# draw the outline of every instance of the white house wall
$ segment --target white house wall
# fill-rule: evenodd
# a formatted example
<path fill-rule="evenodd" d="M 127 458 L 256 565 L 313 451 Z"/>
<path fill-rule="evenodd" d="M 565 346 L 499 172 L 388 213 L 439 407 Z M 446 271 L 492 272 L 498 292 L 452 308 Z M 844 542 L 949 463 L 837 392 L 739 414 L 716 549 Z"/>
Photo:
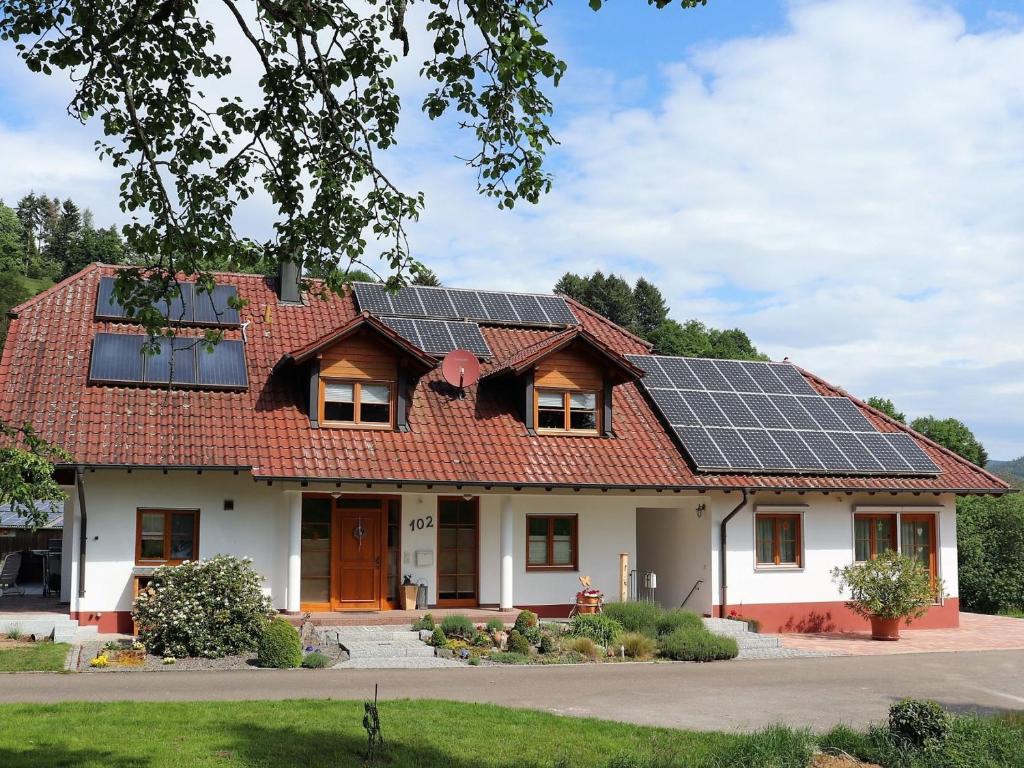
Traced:
<path fill-rule="evenodd" d="M 711 547 L 711 510 L 707 500 L 702 497 L 687 500 L 674 508 L 638 508 L 636 525 L 637 545 L 636 567 L 657 574 L 656 600 L 665 608 L 677 608 L 689 597 L 686 608 L 702 613 L 710 613 L 712 608 Z"/>

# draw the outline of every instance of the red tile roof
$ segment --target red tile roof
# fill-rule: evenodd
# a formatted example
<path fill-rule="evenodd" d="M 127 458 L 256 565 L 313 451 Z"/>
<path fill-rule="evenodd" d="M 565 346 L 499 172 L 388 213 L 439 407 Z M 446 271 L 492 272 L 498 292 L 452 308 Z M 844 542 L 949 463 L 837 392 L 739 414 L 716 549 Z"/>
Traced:
<path fill-rule="evenodd" d="M 491 367 L 485 378 L 492 378 L 509 373 L 518 375 L 530 369 L 537 363 L 550 355 L 579 341 L 613 365 L 626 380 L 639 380 L 645 373 L 617 351 L 599 340 L 582 327 L 570 327 L 553 335 L 549 335 L 515 351 L 506 358 L 496 361 Z"/>
<path fill-rule="evenodd" d="M 820 476 L 695 474 L 634 381 L 616 386 L 612 397 L 616 438 L 527 434 L 515 400 L 493 381 L 470 387 L 464 399 L 452 399 L 436 367 L 420 379 L 409 404 L 409 432 L 311 428 L 303 400 L 306 387 L 291 370 L 271 372 L 282 357 L 315 345 L 359 316 L 352 297 L 311 298 L 307 306 L 278 303 L 272 280 L 252 275 L 220 274 L 217 281 L 235 285 L 248 304 L 242 311 L 243 329 L 227 331 L 227 338 L 245 337 L 250 387 L 244 392 L 157 389 L 89 385 L 88 372 L 92 337 L 99 331 L 139 332 L 135 326 L 93 319 L 99 277 L 116 273 L 115 267 L 94 265 L 18 307 L 0 363 L 0 419 L 34 424 L 42 436 L 64 446 L 81 465 L 241 468 L 260 478 L 278 478 L 490 484 L 521 486 L 810 489 L 1005 492 L 1006 483 L 920 436 L 911 432 L 943 473 L 936 477 Z M 571 302 L 584 331 L 620 355 L 648 353 L 649 345 L 579 304 Z M 558 336 L 556 331 L 491 326 L 481 329 L 498 362 L 510 359 L 522 350 Z M 910 431 L 858 401 L 868 418 L 882 431 Z M 812 374 L 805 374 L 818 391 L 835 395 L 840 392 Z M 484 363 L 484 375 L 501 363 Z"/>

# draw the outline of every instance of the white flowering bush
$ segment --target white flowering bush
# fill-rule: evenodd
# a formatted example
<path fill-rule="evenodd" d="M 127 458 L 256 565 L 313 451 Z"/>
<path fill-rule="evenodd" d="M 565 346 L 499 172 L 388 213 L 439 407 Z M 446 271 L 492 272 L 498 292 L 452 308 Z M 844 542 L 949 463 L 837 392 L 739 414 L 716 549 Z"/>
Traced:
<path fill-rule="evenodd" d="M 256 648 L 267 621 L 274 613 L 269 599 L 261 591 L 262 577 L 254 570 L 251 559 L 219 555 L 210 559 L 157 568 L 147 588 L 141 591 L 133 606 L 133 615 L 139 629 L 139 638 L 151 653 L 167 657 L 195 657 L 216 658 L 250 651 Z"/>

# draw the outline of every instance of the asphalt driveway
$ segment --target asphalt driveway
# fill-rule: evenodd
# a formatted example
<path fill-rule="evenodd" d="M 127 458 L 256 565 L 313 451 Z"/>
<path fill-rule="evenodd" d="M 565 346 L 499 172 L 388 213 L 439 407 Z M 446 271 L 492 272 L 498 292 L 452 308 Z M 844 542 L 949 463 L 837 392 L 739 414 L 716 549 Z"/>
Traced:
<path fill-rule="evenodd" d="M 883 719 L 891 702 L 905 696 L 934 698 L 952 710 L 984 712 L 1024 710 L 1024 650 L 978 653 L 944 653 L 875 657 L 844 657 L 722 662 L 709 664 L 639 664 L 551 667 L 488 667 L 429 670 L 266 670 L 211 672 L 133 672 L 90 674 L 34 674 L 0 675 L 0 702 L 223 700 L 310 698 L 359 699 L 372 695 L 374 684 L 379 684 L 382 698 L 437 698 L 494 703 L 564 714 L 691 729 L 748 730 L 775 723 L 824 729 L 841 722 L 856 726 Z"/>

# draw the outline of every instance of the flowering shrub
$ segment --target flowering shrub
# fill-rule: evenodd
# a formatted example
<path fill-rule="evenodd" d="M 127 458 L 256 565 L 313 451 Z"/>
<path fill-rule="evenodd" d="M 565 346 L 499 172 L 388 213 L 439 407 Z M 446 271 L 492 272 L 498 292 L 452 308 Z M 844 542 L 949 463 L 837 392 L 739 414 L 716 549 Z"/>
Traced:
<path fill-rule="evenodd" d="M 267 620 L 273 613 L 270 601 L 261 591 L 262 577 L 254 570 L 250 559 L 219 555 L 209 560 L 186 562 L 177 566 L 163 566 L 156 569 L 148 587 L 140 593 L 133 606 L 133 616 L 139 627 L 140 639 L 151 653 L 164 656 L 217 658 L 255 649 Z"/>
<path fill-rule="evenodd" d="M 90 666 L 97 668 L 103 668 L 109 666 L 109 657 L 105 654 L 101 654 L 93 658 L 90 662 Z"/>

